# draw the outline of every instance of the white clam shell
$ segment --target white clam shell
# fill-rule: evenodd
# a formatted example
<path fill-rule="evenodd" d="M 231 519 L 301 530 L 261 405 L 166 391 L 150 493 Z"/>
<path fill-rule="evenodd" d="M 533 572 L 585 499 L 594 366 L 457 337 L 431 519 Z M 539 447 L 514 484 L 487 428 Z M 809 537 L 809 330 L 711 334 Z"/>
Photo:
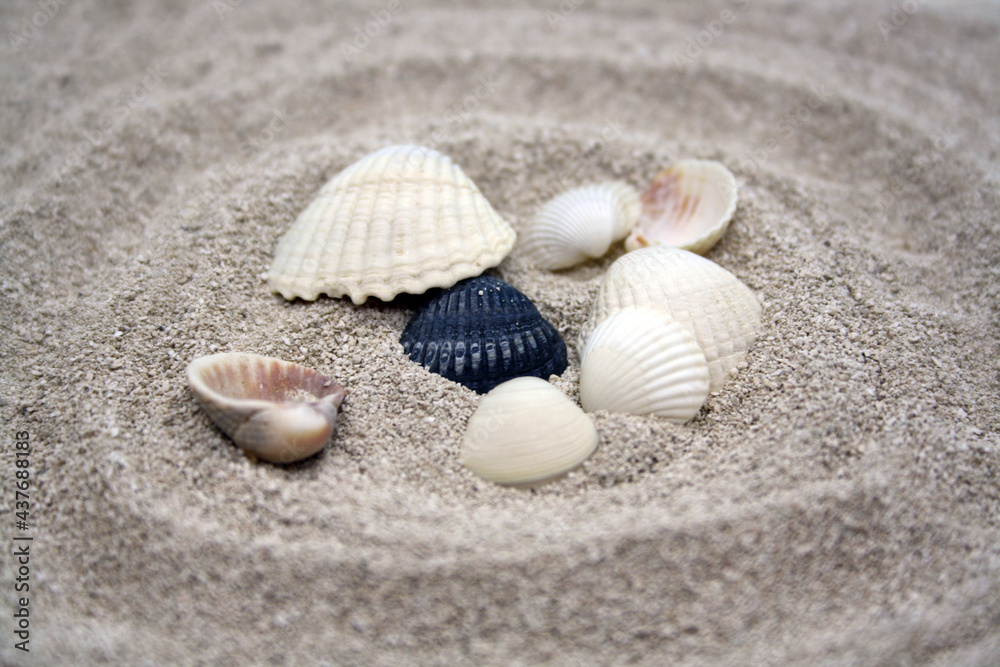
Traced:
<path fill-rule="evenodd" d="M 271 289 L 288 299 L 315 300 L 322 293 L 335 297 L 348 296 L 358 305 L 373 296 L 387 302 L 400 293 L 420 294 L 433 287 L 449 287 L 462 279 L 475 276 L 500 263 L 514 245 L 515 231 L 493 208 L 472 181 L 449 158 L 429 148 L 407 145 L 389 147 L 368 155 L 333 177 L 278 242 L 267 278 Z"/>
<path fill-rule="evenodd" d="M 613 314 L 598 325 L 588 339 L 581 355 L 580 396 L 583 409 L 589 412 L 600 410 L 641 415 L 654 415 L 683 424 L 695 416 L 708 397 L 710 382 L 708 365 L 701 349 L 690 332 L 666 313 L 644 309 L 628 308 Z"/>
<path fill-rule="evenodd" d="M 599 437 L 591 419 L 573 402 L 558 389 L 546 381 L 536 377 L 519 377 L 499 385 L 486 394 L 468 423 L 461 447 L 461 461 L 470 470 L 484 479 L 501 484 L 516 485 L 530 485 L 561 475 L 578 466 L 596 450 Z"/>
<path fill-rule="evenodd" d="M 682 160 L 663 170 L 655 177 L 649 188 L 642 196 L 642 215 L 626 242 L 626 249 L 630 251 L 653 245 L 664 245 L 676 247 L 703 255 L 718 242 L 728 226 L 737 206 L 737 185 L 734 175 L 721 163 L 708 160 Z"/>
<path fill-rule="evenodd" d="M 717 392 L 735 372 L 755 340 L 761 323 L 761 305 L 755 294 L 732 274 L 711 261 L 687 251 L 665 246 L 654 246 L 625 254 L 612 264 L 605 276 L 578 340 L 578 349 L 582 352 L 591 332 L 610 315 L 629 307 L 647 308 L 664 312 L 688 329 L 701 347 L 709 366 L 711 392 Z"/>
<path fill-rule="evenodd" d="M 586 260 L 603 256 L 612 244 L 624 238 L 638 221 L 641 207 L 638 192 L 627 183 L 616 181 L 572 189 L 552 199 L 542 206 L 522 234 L 521 245 L 527 258 L 538 267 L 551 270 L 567 268 Z"/>
<path fill-rule="evenodd" d="M 288 463 L 309 457 L 322 449 L 329 440 L 335 428 L 339 407 L 346 393 L 341 385 L 315 370 L 284 360 L 243 353 L 220 353 L 195 359 L 187 366 L 187 376 L 192 393 L 216 425 L 246 451 L 263 460 L 281 463 Z"/>

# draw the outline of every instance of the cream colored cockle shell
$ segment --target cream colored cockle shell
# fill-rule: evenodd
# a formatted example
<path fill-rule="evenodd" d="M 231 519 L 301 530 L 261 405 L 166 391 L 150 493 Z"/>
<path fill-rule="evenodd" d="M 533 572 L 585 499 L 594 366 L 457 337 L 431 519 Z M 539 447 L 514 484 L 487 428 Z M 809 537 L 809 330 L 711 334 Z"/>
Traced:
<path fill-rule="evenodd" d="M 553 385 L 537 377 L 519 377 L 500 384 L 485 395 L 468 423 L 461 447 L 461 462 L 474 473 L 489 481 L 510 485 L 528 485 L 544 481 L 567 472 L 581 464 L 596 448 L 599 438 L 591 419 L 572 401 Z"/>
<path fill-rule="evenodd" d="M 737 185 L 734 175 L 721 163 L 709 160 L 682 160 L 661 171 L 641 198 L 642 214 L 626 242 L 626 249 L 630 251 L 653 245 L 667 245 L 703 254 L 716 244 L 729 225 L 737 205 Z"/>
<path fill-rule="evenodd" d="M 708 365 L 703 352 L 690 332 L 664 312 L 638 308 L 626 308 L 611 315 L 596 327 L 586 342 L 581 357 L 580 384 L 580 399 L 584 410 L 591 412 L 599 410 L 640 415 L 655 415 L 677 423 L 684 423 L 695 416 L 708 397 L 710 382 Z"/>
<path fill-rule="evenodd" d="M 384 148 L 357 161 L 332 178 L 277 243 L 267 279 L 272 290 L 289 299 L 315 300 L 321 294 L 337 297 L 348 296 L 358 305 L 373 296 L 387 302 L 401 293 L 420 294 L 433 287 L 447 287 L 499 264 L 515 244 L 515 230 L 497 213 L 466 174 L 445 155 L 426 147 L 403 145 Z"/>
<path fill-rule="evenodd" d="M 287 463 L 306 458 L 321 450 L 330 438 L 335 427 L 339 407 L 346 393 L 345 389 L 334 380 L 312 369 L 284 360 L 243 353 L 220 353 L 195 359 L 187 366 L 187 376 L 192 393 L 215 424 L 246 451 L 263 460 L 280 463 Z"/>
<path fill-rule="evenodd" d="M 578 349 L 582 351 L 591 332 L 609 316 L 625 308 L 638 307 L 662 311 L 676 320 L 691 332 L 704 353 L 710 371 L 710 392 L 719 391 L 745 358 L 757 335 L 761 322 L 761 305 L 754 293 L 729 272 L 709 260 L 687 251 L 665 246 L 654 246 L 627 253 L 614 262 L 605 275 L 586 322 L 578 338 Z"/>
<path fill-rule="evenodd" d="M 567 268 L 586 260 L 603 256 L 612 244 L 624 238 L 639 219 L 640 205 L 638 192 L 627 183 L 616 181 L 581 187 L 570 190 L 550 200 L 541 207 L 521 235 L 521 246 L 529 261 L 540 268 L 552 270 Z"/>

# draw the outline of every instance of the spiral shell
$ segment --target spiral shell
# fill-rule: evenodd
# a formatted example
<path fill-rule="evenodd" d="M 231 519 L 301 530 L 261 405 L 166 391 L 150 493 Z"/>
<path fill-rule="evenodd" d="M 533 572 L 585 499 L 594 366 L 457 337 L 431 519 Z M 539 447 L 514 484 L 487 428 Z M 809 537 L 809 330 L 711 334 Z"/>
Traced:
<path fill-rule="evenodd" d="M 330 438 L 336 425 L 339 407 L 346 393 L 344 388 L 334 380 L 310 368 L 278 359 L 243 353 L 221 353 L 195 359 L 187 366 L 187 376 L 192 393 L 215 424 L 246 451 L 263 460 L 279 463 L 288 463 L 309 457 L 323 448 Z"/>
<path fill-rule="evenodd" d="M 665 313 L 645 309 L 627 308 L 610 316 L 598 325 L 588 339 L 581 355 L 580 396 L 583 409 L 589 412 L 603 410 L 640 415 L 656 415 L 677 423 L 684 423 L 696 415 L 709 395 L 709 371 L 705 356 L 690 332 Z"/>
<path fill-rule="evenodd" d="M 582 187 L 568 191 L 550 200 L 539 210 L 523 233 L 521 246 L 528 260 L 540 268 L 552 270 L 567 268 L 586 260 L 603 256 L 612 244 L 624 238 L 639 219 L 640 203 L 637 191 L 625 182 L 617 181 Z"/>
<path fill-rule="evenodd" d="M 271 289 L 289 299 L 315 300 L 322 293 L 335 297 L 347 295 L 358 305 L 372 296 L 388 302 L 400 293 L 421 294 L 431 287 L 447 287 L 496 265 L 510 252 L 515 240 L 515 232 L 490 205 L 473 182 L 449 158 L 429 148 L 407 145 L 388 147 L 366 156 L 332 178 L 277 243 L 267 278 Z"/>
<path fill-rule="evenodd" d="M 532 377 L 521 377 L 500 384 L 486 395 L 470 419 L 461 446 L 461 462 L 474 473 L 485 479 L 499 484 L 528 485 L 551 479 L 567 472 L 581 464 L 597 447 L 599 436 L 590 418 L 556 387 L 541 379 Z"/>
<path fill-rule="evenodd" d="M 665 245 L 703 254 L 716 244 L 727 228 L 736 208 L 737 200 L 737 185 L 734 175 L 721 163 L 708 160 L 682 160 L 660 172 L 642 197 L 642 212 L 639 221 L 626 241 L 626 249 L 630 251 L 653 245 Z"/>
<path fill-rule="evenodd" d="M 625 254 L 612 264 L 605 276 L 578 340 L 578 348 L 582 351 L 591 332 L 603 321 L 616 312 L 629 307 L 638 307 L 661 311 L 669 315 L 691 332 L 704 354 L 709 366 L 711 392 L 719 391 L 746 356 L 757 335 L 761 321 L 761 305 L 754 293 L 729 272 L 711 261 L 687 251 L 665 246 L 654 246 Z"/>

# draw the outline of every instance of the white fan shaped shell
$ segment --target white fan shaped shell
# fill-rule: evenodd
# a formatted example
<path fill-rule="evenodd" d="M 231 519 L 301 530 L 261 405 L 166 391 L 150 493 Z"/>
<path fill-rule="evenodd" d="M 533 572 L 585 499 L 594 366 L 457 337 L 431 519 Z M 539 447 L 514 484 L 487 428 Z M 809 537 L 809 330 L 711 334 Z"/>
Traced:
<path fill-rule="evenodd" d="M 580 377 L 580 396 L 583 409 L 589 412 L 600 410 L 641 415 L 654 415 L 683 424 L 695 416 L 708 397 L 710 382 L 708 365 L 705 356 L 690 332 L 664 312 L 642 309 L 628 308 L 611 315 L 597 326 L 587 341 L 582 354 Z"/>
<path fill-rule="evenodd" d="M 551 270 L 567 268 L 586 260 L 603 256 L 612 244 L 624 238 L 639 219 L 641 207 L 638 192 L 627 183 L 616 181 L 572 189 L 550 200 L 542 206 L 522 234 L 522 248 L 529 260 L 538 267 Z"/>
<path fill-rule="evenodd" d="M 630 251 L 653 245 L 664 245 L 677 247 L 703 255 L 716 244 L 728 227 L 737 206 L 737 183 L 732 173 L 719 162 L 707 160 L 682 160 L 660 172 L 654 179 L 650 187 L 642 196 L 642 212 L 639 221 L 626 241 L 626 249 Z"/>
<path fill-rule="evenodd" d="M 542 379 L 533 377 L 519 377 L 499 385 L 486 394 L 468 423 L 461 446 L 461 462 L 475 474 L 494 483 L 516 485 L 533 484 L 565 473 L 581 464 L 596 448 L 599 438 L 591 419 L 572 401 L 554 386 Z"/>
<path fill-rule="evenodd" d="M 420 294 L 433 287 L 449 287 L 464 278 L 475 276 L 500 263 L 514 245 L 515 232 L 490 205 L 473 182 L 449 158 L 429 148 L 407 145 L 387 147 L 363 158 L 333 177 L 278 242 L 267 278 L 271 289 L 290 299 L 315 300 L 322 293 L 336 297 L 347 295 L 357 304 L 372 296 L 388 302 L 400 293 Z"/>
<path fill-rule="evenodd" d="M 761 323 L 761 305 L 754 293 L 729 272 L 711 261 L 687 251 L 665 246 L 653 246 L 625 254 L 612 264 L 605 276 L 578 340 L 578 349 L 582 352 L 591 332 L 600 323 L 616 312 L 629 307 L 647 308 L 665 312 L 691 332 L 701 348 L 708 363 L 711 381 L 710 392 L 717 392 L 735 372 L 755 340 Z"/>

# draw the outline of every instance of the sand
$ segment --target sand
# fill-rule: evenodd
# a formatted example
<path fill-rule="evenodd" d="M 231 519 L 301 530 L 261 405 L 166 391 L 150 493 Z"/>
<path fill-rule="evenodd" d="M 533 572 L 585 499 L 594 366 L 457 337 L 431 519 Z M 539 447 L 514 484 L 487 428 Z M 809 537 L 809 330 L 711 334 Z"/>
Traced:
<path fill-rule="evenodd" d="M 1000 318 L 1000 171 L 1000 22 L 997 3 L 587 2 L 230 2 L 103 3 L 71 0 L 50 7 L 39 30 L 25 28 L 44 3 L 6 2 L 3 23 L 0 288 L 4 549 L 13 552 L 14 435 L 31 433 L 30 654 L 13 648 L 13 559 L 3 559 L 1 662 L 20 665 L 477 664 L 748 664 L 989 665 L 1000 651 Z M 359 306 L 337 299 L 289 303 L 270 293 L 263 279 L 275 241 L 330 176 L 372 150 L 404 141 L 434 146 L 458 162 L 518 230 L 542 201 L 568 187 L 615 177 L 642 188 L 662 166 L 681 156 L 721 160 L 737 174 L 741 199 L 730 230 L 708 256 L 750 286 L 764 303 L 764 330 L 740 373 L 684 427 L 651 418 L 597 413 L 600 449 L 580 470 L 531 491 L 494 487 L 460 467 L 458 444 L 479 397 L 409 362 L 397 340 L 419 297 Z M 316 458 L 285 467 L 252 462 L 208 421 L 187 390 L 183 369 L 193 357 L 227 349 L 279 356 L 332 374 L 350 390 L 334 441 Z M 532 269 L 514 252 L 495 272 L 527 294 L 571 343 L 602 277 L 620 247 L 604 259 L 558 274 Z M 575 400 L 580 358 L 571 344 L 570 368 L 554 383 Z"/>

